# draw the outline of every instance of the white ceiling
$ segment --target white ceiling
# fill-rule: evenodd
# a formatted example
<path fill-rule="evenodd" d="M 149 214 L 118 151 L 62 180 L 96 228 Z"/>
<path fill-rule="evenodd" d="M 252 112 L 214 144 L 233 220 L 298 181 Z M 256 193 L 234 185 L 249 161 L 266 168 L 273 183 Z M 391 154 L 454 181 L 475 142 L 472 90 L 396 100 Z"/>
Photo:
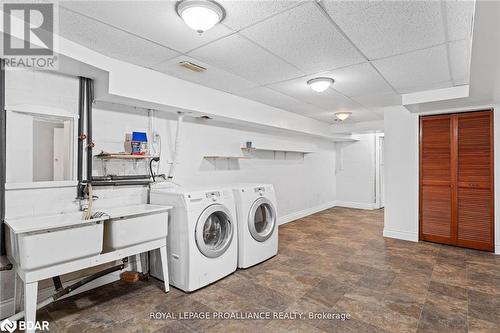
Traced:
<path fill-rule="evenodd" d="M 225 20 L 201 36 L 187 27 L 175 12 L 175 1 L 69 1 L 60 3 L 59 34 L 104 54 L 191 81 L 324 121 L 334 122 L 333 112 L 341 110 L 353 111 L 351 122 L 383 119 L 380 107 L 401 103 L 399 94 L 466 84 L 469 80 L 470 49 L 474 1 L 328 1 L 281 1 L 259 0 L 242 1 L 220 0 L 227 13 Z M 307 79 L 320 75 L 335 78 L 333 87 L 322 93 L 313 92 L 306 84 Z M 190 61 L 208 68 L 206 72 L 196 73 L 178 66 L 179 61 Z"/>

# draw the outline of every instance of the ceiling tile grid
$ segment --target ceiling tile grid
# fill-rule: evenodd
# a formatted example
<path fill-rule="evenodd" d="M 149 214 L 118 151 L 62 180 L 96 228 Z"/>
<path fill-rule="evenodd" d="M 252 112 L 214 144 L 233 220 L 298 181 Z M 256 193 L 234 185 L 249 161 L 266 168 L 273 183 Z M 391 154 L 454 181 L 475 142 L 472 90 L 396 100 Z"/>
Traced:
<path fill-rule="evenodd" d="M 441 83 L 448 82 L 452 86 L 446 45 L 439 45 L 439 46 L 391 57 L 373 61 L 373 63 L 379 71 L 393 86 L 401 94 L 421 90 L 427 90 L 432 89 L 437 85 L 441 86 Z"/>
<path fill-rule="evenodd" d="M 335 111 L 337 109 L 351 109 L 360 108 L 359 104 L 351 100 L 333 89 L 328 89 L 320 93 L 312 90 L 306 83 L 310 77 L 295 79 L 269 85 L 268 87 L 272 89 L 294 98 L 305 102 L 325 110 Z"/>
<path fill-rule="evenodd" d="M 382 1 L 374 5 L 364 7 L 360 6 L 358 10 L 345 15 L 341 9 L 345 4 L 341 1 L 323 1 L 323 5 L 327 12 L 338 25 L 364 54 L 370 59 L 375 59 L 394 55 L 435 45 L 446 42 L 443 24 L 443 18 L 441 10 L 441 4 L 437 1 Z"/>
<path fill-rule="evenodd" d="M 270 1 L 266 0 L 245 1 L 219 0 L 226 10 L 226 19 L 202 35 L 188 28 L 175 12 L 175 1 L 61 1 L 60 20 L 61 35 L 106 55 L 166 73 L 186 80 L 241 96 L 307 116 L 331 122 L 335 111 L 344 110 L 353 111 L 352 121 L 380 119 L 381 115 L 374 108 L 402 103 L 400 94 L 469 83 L 470 44 L 474 1 L 387 1 L 369 0 L 349 1 L 323 0 L 317 3 L 311 0 Z M 321 94 L 311 91 L 306 80 L 318 76 L 328 76 L 336 79 L 332 88 Z M 207 68 L 207 72 L 195 73 L 181 67 L 177 64 L 184 59 Z"/>
<path fill-rule="evenodd" d="M 238 34 L 234 34 L 225 38 L 216 41 L 188 53 L 188 55 L 225 70 L 260 84 L 265 84 L 303 75 L 303 73 L 298 69 Z"/>
<path fill-rule="evenodd" d="M 155 65 L 150 68 L 185 80 L 186 80 L 206 86 L 216 89 L 231 93 L 239 91 L 246 90 L 256 87 L 258 85 L 253 82 L 205 63 L 193 58 L 183 55 Z M 186 69 L 178 64 L 183 61 L 191 62 L 207 69 L 203 72 L 196 72 Z"/>
<path fill-rule="evenodd" d="M 222 23 L 224 25 L 236 31 L 237 31 L 277 14 L 300 3 L 303 0 L 297 1 L 293 0 L 271 1 L 244 1 L 224 0 L 222 1 L 217 1 L 226 9 L 226 17 Z"/>
<path fill-rule="evenodd" d="M 257 87 L 252 89 L 236 93 L 237 95 L 279 108 L 307 116 L 312 116 L 323 111 L 321 109 L 291 97 L 283 94 L 279 92 L 266 87 Z"/>
<path fill-rule="evenodd" d="M 364 58 L 330 22 L 315 4 L 309 2 L 293 8 L 246 29 L 242 30 L 241 33 L 252 40 L 309 74 L 328 69 L 333 69 L 362 62 Z"/>
<path fill-rule="evenodd" d="M 124 30 L 141 37 L 183 53 L 208 43 L 229 34 L 233 32 L 232 30 L 223 25 L 218 25 L 201 35 L 189 28 L 176 13 L 175 8 L 175 1 L 62 1 L 61 6 L 104 23 L 112 27 Z"/>
<path fill-rule="evenodd" d="M 377 94 L 392 93 L 393 91 L 391 87 L 384 79 L 374 68 L 370 63 L 365 62 L 365 63 L 355 65 L 331 71 L 325 73 L 325 76 L 331 77 L 335 79 L 334 88 L 338 91 L 347 96 L 355 96 L 364 94 L 369 91 L 372 94 Z"/>
<path fill-rule="evenodd" d="M 154 64 L 181 54 L 168 48 L 135 36 L 123 31 L 111 28 L 105 24 L 101 23 L 67 10 L 59 8 L 59 28 L 60 34 L 64 37 L 77 42 L 84 46 L 111 57 L 135 64 L 148 67 Z"/>

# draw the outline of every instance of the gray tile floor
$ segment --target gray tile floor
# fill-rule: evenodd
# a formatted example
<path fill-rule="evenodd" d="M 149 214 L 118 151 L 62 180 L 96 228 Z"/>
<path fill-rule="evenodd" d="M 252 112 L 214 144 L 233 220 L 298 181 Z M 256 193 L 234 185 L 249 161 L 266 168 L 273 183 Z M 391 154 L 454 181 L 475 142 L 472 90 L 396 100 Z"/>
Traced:
<path fill-rule="evenodd" d="M 299 220 L 280 227 L 280 247 L 278 256 L 250 269 L 240 270 L 228 277 L 199 291 L 189 294 L 173 289 L 166 295 L 161 290 L 161 283 L 155 280 L 130 284 L 117 282 L 51 305 L 38 312 L 39 319 L 51 321 L 51 332 L 268 332 L 454 332 L 500 332 L 500 257 L 488 253 L 422 242 L 415 243 L 382 238 L 383 212 L 335 208 Z M 189 311 L 198 313 L 223 311 L 234 312 L 268 311 L 350 313 L 351 319 L 346 321 L 322 319 L 300 320 L 150 320 L 149 314 L 156 311 L 174 313 Z"/>

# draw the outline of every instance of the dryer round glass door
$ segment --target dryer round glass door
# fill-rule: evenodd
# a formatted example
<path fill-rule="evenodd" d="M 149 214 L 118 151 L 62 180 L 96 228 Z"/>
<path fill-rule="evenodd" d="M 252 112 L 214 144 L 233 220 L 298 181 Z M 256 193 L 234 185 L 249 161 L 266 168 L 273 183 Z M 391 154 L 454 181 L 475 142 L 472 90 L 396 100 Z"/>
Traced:
<path fill-rule="evenodd" d="M 197 222 L 195 233 L 195 237 L 198 248 L 203 255 L 210 258 L 215 258 L 221 256 L 227 249 L 230 245 L 233 237 L 233 225 L 231 215 L 227 208 L 219 204 L 214 204 L 205 209 L 200 216 Z"/>
<path fill-rule="evenodd" d="M 256 241 L 263 242 L 269 238 L 272 234 L 275 228 L 276 222 L 276 211 L 271 201 L 265 198 L 261 197 L 255 201 L 250 210 L 248 223 L 248 227 L 251 235 Z"/>

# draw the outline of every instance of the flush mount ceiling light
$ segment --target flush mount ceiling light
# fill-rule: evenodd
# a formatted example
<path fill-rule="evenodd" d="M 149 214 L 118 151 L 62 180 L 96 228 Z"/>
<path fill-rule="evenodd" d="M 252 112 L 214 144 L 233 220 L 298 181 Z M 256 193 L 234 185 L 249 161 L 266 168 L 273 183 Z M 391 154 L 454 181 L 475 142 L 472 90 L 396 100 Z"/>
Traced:
<path fill-rule="evenodd" d="M 223 7 L 216 2 L 211 0 L 184 0 L 176 2 L 176 13 L 183 19 L 187 26 L 201 34 L 210 29 L 224 19 L 225 15 L 225 11 Z"/>
<path fill-rule="evenodd" d="M 314 78 L 307 81 L 307 83 L 311 88 L 313 90 L 317 92 L 322 92 L 329 88 L 334 82 L 335 81 L 331 78 L 327 77 L 317 77 L 319 78 Z"/>
<path fill-rule="evenodd" d="M 353 112 L 345 111 L 335 112 L 335 116 L 338 121 L 343 121 L 350 117 L 350 116 L 352 113 Z"/>

